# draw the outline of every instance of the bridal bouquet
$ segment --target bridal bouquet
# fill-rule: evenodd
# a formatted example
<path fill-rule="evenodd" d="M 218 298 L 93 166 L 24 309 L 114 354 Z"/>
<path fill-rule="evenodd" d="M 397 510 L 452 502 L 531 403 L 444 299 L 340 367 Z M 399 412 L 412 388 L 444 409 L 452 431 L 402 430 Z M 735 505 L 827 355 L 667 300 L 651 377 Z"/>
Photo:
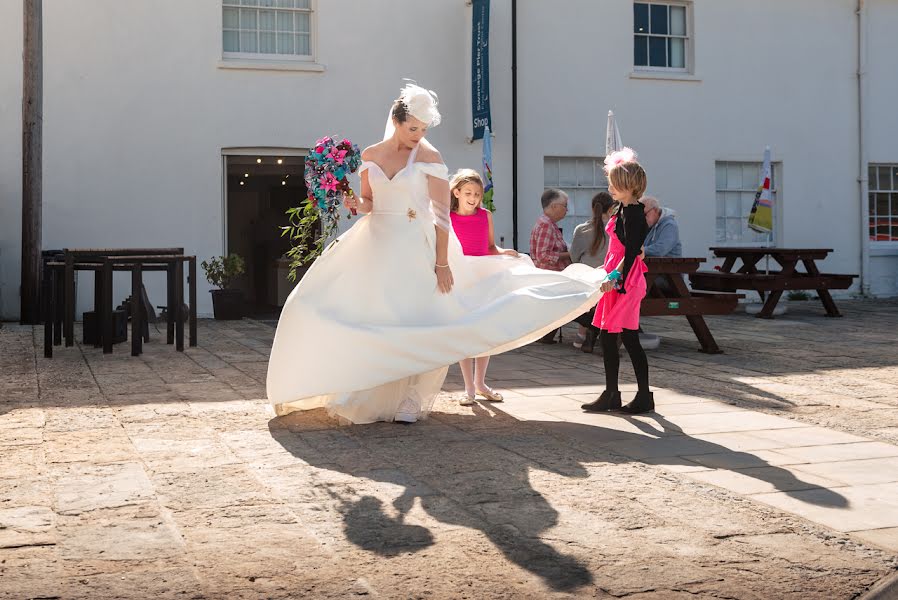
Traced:
<path fill-rule="evenodd" d="M 328 135 L 317 141 L 305 160 L 305 179 L 308 191 L 306 202 L 301 206 L 287 210 L 290 225 L 282 228 L 282 235 L 290 237 L 292 248 L 286 255 L 291 259 L 289 278 L 294 281 L 296 269 L 311 262 L 323 252 L 325 242 L 334 232 L 340 217 L 338 210 L 346 196 L 352 197 L 354 193 L 349 184 L 348 175 L 357 171 L 362 162 L 360 149 L 348 139 L 338 140 Z"/>

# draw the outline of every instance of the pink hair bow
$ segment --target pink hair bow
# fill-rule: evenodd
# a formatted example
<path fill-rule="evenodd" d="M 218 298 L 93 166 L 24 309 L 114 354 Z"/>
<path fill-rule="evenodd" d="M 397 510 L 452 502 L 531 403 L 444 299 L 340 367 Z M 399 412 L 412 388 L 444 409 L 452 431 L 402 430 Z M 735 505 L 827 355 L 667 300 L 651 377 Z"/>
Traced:
<path fill-rule="evenodd" d="M 604 169 L 606 173 L 615 167 L 623 163 L 635 161 L 637 157 L 636 153 L 632 148 L 624 147 L 623 149 L 613 152 L 604 158 Z"/>

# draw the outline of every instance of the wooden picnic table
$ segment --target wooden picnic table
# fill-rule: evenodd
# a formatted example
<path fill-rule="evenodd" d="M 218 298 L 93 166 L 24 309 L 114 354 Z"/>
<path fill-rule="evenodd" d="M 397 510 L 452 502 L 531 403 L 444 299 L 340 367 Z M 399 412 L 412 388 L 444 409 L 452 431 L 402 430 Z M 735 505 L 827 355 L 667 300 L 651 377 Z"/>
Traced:
<path fill-rule="evenodd" d="M 182 307 L 184 294 L 184 262 L 188 263 L 189 311 L 189 343 L 191 347 L 197 346 L 196 301 L 196 257 L 184 255 L 182 248 L 135 249 L 85 249 L 47 252 L 44 279 L 44 295 L 45 357 L 52 357 L 52 346 L 60 344 L 64 335 L 66 347 L 74 345 L 75 290 L 74 271 L 94 271 L 94 304 L 98 327 L 97 344 L 102 343 L 104 353 L 112 353 L 113 323 L 112 277 L 113 271 L 130 271 L 132 278 L 131 312 L 132 320 L 132 356 L 142 353 L 142 340 L 149 340 L 143 321 L 144 312 L 142 275 L 144 271 L 165 271 L 167 276 L 167 343 L 176 345 L 178 351 L 184 350 L 184 335 Z"/>
<path fill-rule="evenodd" d="M 763 318 L 773 318 L 773 312 L 784 291 L 799 290 L 816 290 L 828 317 L 842 317 L 828 290 L 849 288 L 857 275 L 821 273 L 816 263 L 826 258 L 833 250 L 818 248 L 734 247 L 710 247 L 716 257 L 725 259 L 719 271 L 700 271 L 689 275 L 693 288 L 726 292 L 741 290 L 752 290 L 757 292 L 764 303 L 763 308 L 757 316 Z M 769 257 L 779 266 L 775 271 L 758 264 Z M 805 271 L 798 269 L 800 262 Z M 737 259 L 741 263 L 736 271 Z"/>
<path fill-rule="evenodd" d="M 703 317 L 705 315 L 725 315 L 733 312 L 743 294 L 733 293 L 722 293 L 690 290 L 683 277 L 697 271 L 704 258 L 674 257 L 645 257 L 645 263 L 648 268 L 647 277 L 647 295 L 642 301 L 640 311 L 643 316 L 685 316 L 700 343 L 702 352 L 711 353 L 722 353 Z"/>

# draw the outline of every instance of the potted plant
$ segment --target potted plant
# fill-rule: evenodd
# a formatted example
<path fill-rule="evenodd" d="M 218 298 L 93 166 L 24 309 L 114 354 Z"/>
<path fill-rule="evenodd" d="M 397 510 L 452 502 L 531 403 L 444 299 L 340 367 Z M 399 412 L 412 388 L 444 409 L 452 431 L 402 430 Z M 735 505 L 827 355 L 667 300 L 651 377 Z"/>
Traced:
<path fill-rule="evenodd" d="M 243 258 L 237 254 L 232 253 L 227 256 L 214 257 L 207 261 L 203 261 L 201 265 L 205 273 L 207 281 L 218 289 L 210 290 L 212 295 L 214 318 L 218 320 L 235 320 L 243 318 L 244 306 L 243 291 L 236 289 L 230 289 L 229 287 L 233 280 L 245 272 L 245 264 Z"/>

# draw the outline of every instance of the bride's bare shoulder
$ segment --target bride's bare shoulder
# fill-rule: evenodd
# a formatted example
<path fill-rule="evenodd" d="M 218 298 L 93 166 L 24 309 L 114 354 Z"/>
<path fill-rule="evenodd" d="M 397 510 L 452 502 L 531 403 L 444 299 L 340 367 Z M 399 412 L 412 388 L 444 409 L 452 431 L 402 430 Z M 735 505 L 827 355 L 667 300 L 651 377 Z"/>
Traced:
<path fill-rule="evenodd" d="M 425 139 L 420 140 L 420 146 L 417 157 L 417 162 L 439 163 L 443 163 L 443 160 L 439 151 Z"/>
<path fill-rule="evenodd" d="M 379 143 L 369 146 L 362 151 L 361 156 L 362 160 L 369 161 L 376 160 L 380 155 L 385 142 L 379 142 Z"/>

